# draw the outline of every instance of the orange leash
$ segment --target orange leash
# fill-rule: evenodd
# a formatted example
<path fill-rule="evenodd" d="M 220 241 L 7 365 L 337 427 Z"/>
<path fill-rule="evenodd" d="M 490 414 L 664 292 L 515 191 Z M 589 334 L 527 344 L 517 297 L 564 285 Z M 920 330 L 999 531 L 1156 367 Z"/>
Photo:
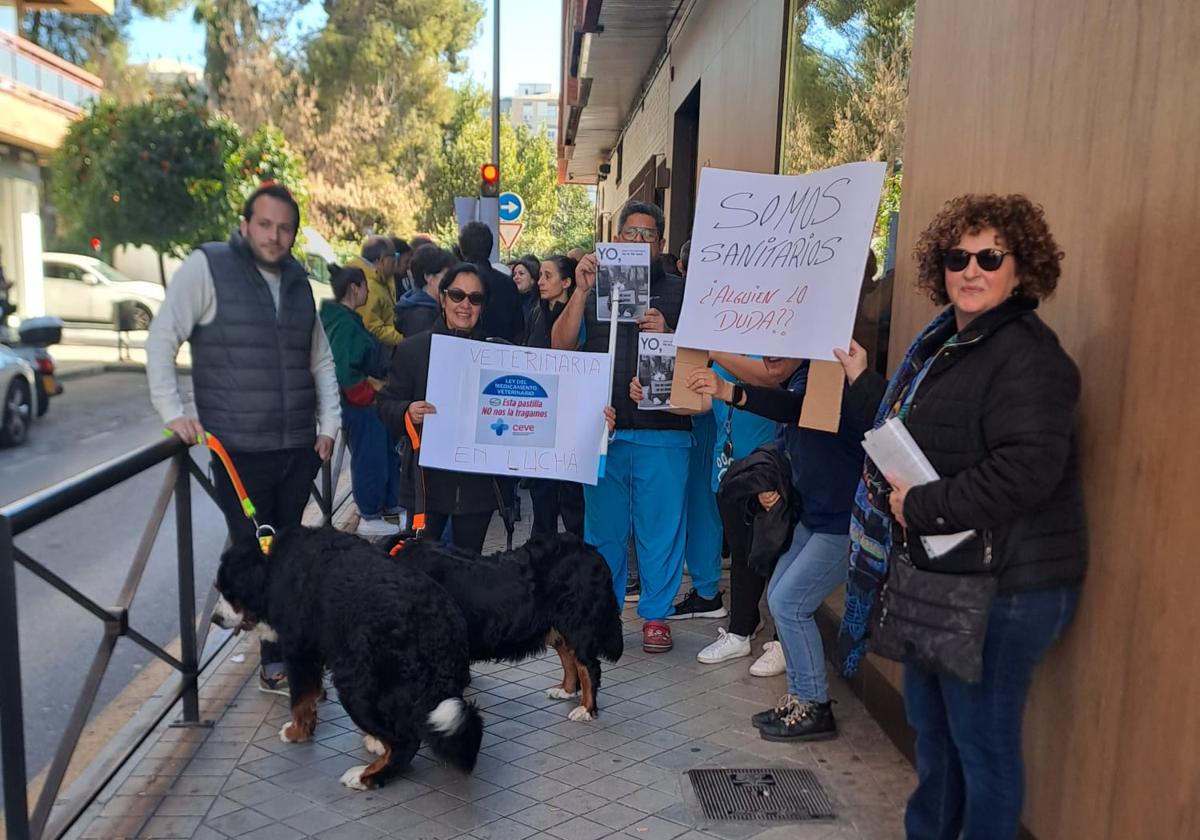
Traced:
<path fill-rule="evenodd" d="M 413 467 L 415 471 L 414 492 L 415 509 L 412 514 L 410 528 L 413 538 L 420 537 L 426 527 L 424 474 L 419 465 L 414 463 Z M 410 416 L 405 412 L 405 426 L 415 457 L 420 452 L 420 439 L 417 429 Z M 389 552 L 389 556 L 396 556 L 404 547 L 406 540 L 401 538 L 392 548 Z"/>

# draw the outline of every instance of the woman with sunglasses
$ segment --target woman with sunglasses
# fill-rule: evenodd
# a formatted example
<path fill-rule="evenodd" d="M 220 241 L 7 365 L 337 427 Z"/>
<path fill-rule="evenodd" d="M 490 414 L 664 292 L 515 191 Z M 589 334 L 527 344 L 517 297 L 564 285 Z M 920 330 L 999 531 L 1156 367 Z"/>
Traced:
<path fill-rule="evenodd" d="M 419 430 L 425 417 L 437 413 L 437 407 L 425 400 L 433 335 L 449 335 L 464 338 L 483 338 L 478 327 L 487 296 L 486 289 L 475 265 L 460 262 L 446 270 L 437 284 L 442 313 L 431 330 L 408 337 L 401 343 L 394 354 L 387 384 L 377 397 L 378 411 L 389 431 L 398 438 L 406 435 L 406 415 Z M 477 553 L 481 552 L 496 503 L 491 476 L 434 469 L 424 469 L 426 532 L 432 535 L 441 535 L 450 520 L 454 545 Z M 401 503 L 412 512 L 415 505 L 416 466 L 409 463 L 401 482 Z"/>
<path fill-rule="evenodd" d="M 1081 384 L 1076 366 L 1034 310 L 1056 289 L 1062 256 L 1039 207 L 1020 195 L 965 195 L 948 202 L 923 233 L 915 248 L 919 287 L 945 308 L 916 338 L 889 383 L 866 369 L 865 351 L 853 342 L 849 353 L 835 350 L 850 382 L 849 400 L 875 416 L 875 426 L 898 416 L 941 478 L 914 487 L 880 473 L 869 459 L 856 494 L 845 615 L 839 641 L 848 674 L 862 658 L 868 621 L 891 564 L 906 561 L 930 571 L 997 575 L 998 591 L 989 608 L 980 682 L 971 683 L 905 664 L 904 689 L 907 715 L 916 732 L 918 786 L 908 802 L 905 823 L 909 838 L 1016 838 L 1019 829 L 1024 790 L 1021 723 L 1034 668 L 1074 615 L 1086 563 L 1085 523 L 1073 428 Z M 944 556 L 929 558 L 918 537 L 972 531 L 978 535 Z"/>

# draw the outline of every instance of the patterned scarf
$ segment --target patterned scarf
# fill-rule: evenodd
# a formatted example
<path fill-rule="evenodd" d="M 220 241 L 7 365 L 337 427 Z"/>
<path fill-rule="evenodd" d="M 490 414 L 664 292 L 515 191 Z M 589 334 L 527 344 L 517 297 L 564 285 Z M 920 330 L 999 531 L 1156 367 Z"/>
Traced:
<path fill-rule="evenodd" d="M 850 526 L 851 546 L 844 612 L 837 642 L 838 657 L 842 674 L 853 676 L 865 654 L 871 612 L 879 589 L 888 576 L 888 560 L 892 547 L 892 518 L 887 499 L 890 486 L 875 464 L 867 457 L 864 464 L 863 476 L 856 491 Z M 912 343 L 890 381 L 872 427 L 876 429 L 892 417 L 906 418 L 918 387 L 928 371 L 939 349 L 957 340 L 953 308 L 948 308 L 932 321 Z"/>

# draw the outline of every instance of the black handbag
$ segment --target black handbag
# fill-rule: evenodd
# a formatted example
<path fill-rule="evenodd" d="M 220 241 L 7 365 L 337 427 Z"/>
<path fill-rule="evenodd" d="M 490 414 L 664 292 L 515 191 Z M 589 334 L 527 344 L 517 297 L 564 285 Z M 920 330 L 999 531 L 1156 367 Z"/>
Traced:
<path fill-rule="evenodd" d="M 880 591 L 867 649 L 883 657 L 915 666 L 922 671 L 948 675 L 967 683 L 977 683 L 982 677 L 982 659 L 990 608 L 998 588 L 998 576 L 995 571 L 973 574 L 936 572 L 919 568 L 911 562 L 907 543 L 901 543 L 901 548 L 894 552 L 887 580 Z M 968 541 L 974 545 L 969 548 L 981 557 L 979 567 L 988 567 L 991 557 L 991 537 L 989 531 Z"/>

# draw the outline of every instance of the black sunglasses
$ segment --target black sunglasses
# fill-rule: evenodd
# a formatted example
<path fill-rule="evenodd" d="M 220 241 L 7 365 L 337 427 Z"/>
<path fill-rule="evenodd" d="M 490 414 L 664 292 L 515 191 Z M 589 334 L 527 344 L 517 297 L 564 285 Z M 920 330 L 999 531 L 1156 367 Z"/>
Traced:
<path fill-rule="evenodd" d="M 1004 257 L 1013 253 L 996 249 L 986 249 L 976 252 L 956 248 L 947 250 L 942 252 L 941 259 L 944 269 L 955 272 L 966 270 L 972 256 L 976 259 L 977 265 L 981 270 L 990 272 L 998 270 L 1003 263 Z"/>
<path fill-rule="evenodd" d="M 482 306 L 485 301 L 485 294 L 477 292 L 468 293 L 457 287 L 451 287 L 443 292 L 453 303 L 461 303 L 464 299 L 469 301 L 472 306 L 478 307 Z"/>

